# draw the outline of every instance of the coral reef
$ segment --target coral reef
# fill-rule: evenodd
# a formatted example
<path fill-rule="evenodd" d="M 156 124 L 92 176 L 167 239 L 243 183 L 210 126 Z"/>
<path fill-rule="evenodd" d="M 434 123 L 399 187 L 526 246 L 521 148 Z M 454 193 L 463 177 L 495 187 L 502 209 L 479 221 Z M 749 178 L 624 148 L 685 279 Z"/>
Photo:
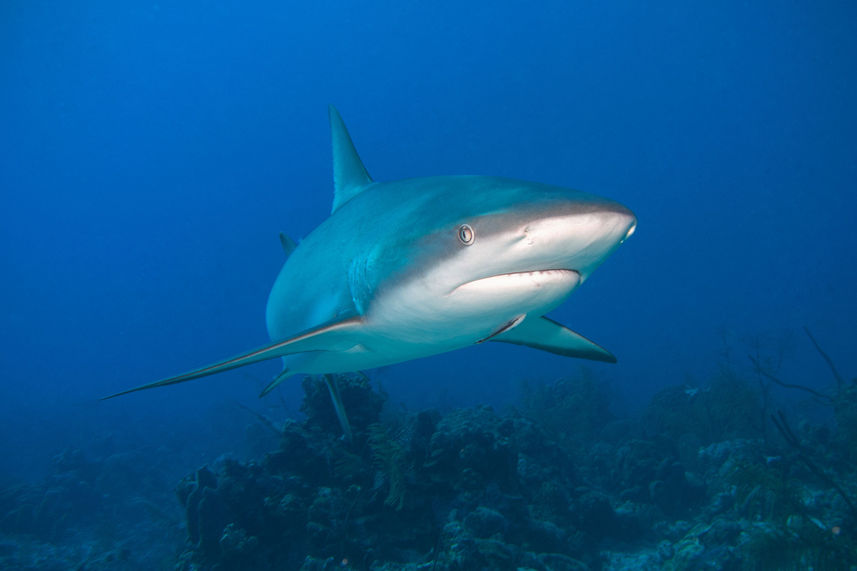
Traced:
<path fill-rule="evenodd" d="M 731 411 L 743 414 L 759 404 L 751 386 L 734 377 L 693 392 L 686 387 L 665 388 L 652 402 L 639 422 L 614 419 L 606 409 L 608 402 L 593 379 L 563 379 L 551 386 L 528 388 L 519 410 L 501 414 L 485 406 L 442 414 L 432 411 L 382 416 L 383 397 L 362 377 L 341 377 L 338 383 L 353 423 L 354 441 L 344 442 L 321 380 L 305 381 L 307 420 L 285 424 L 280 447 L 256 464 L 225 460 L 211 468 L 202 468 L 181 482 L 178 495 L 187 512 L 188 544 L 179 561 L 179 569 L 436 569 L 673 569 L 706 568 L 743 569 L 790 567 L 847 568 L 857 565 L 856 519 L 840 493 L 811 471 L 784 442 L 766 443 L 756 420 L 725 420 Z M 832 437 L 817 462 L 849 470 L 850 481 L 857 477 Z"/>
<path fill-rule="evenodd" d="M 24 569 L 137 570 L 162 568 L 169 564 L 180 545 L 180 513 L 169 499 L 170 484 L 162 472 L 138 452 L 112 451 L 92 457 L 77 449 L 66 449 L 53 458 L 51 472 L 42 483 L 19 485 L 0 490 L 0 569 Z"/>

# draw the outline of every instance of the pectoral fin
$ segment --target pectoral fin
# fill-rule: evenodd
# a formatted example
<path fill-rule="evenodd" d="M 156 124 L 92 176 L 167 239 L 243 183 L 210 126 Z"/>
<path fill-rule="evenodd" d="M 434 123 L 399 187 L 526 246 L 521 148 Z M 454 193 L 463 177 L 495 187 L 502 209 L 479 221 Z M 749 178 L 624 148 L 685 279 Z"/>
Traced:
<path fill-rule="evenodd" d="M 142 390 L 175 384 L 230 370 L 243 366 L 287 355 L 309 351 L 343 351 L 355 346 L 354 334 L 362 325 L 362 319 L 358 317 L 325 324 L 305 331 L 295 336 L 218 363 L 176 376 L 120 392 L 104 398 L 107 399 Z"/>
<path fill-rule="evenodd" d="M 491 338 L 491 341 L 510 343 L 526 346 L 566 356 L 615 363 L 617 359 L 609 351 L 564 326 L 545 317 L 536 318 L 528 317 L 518 325 Z"/>

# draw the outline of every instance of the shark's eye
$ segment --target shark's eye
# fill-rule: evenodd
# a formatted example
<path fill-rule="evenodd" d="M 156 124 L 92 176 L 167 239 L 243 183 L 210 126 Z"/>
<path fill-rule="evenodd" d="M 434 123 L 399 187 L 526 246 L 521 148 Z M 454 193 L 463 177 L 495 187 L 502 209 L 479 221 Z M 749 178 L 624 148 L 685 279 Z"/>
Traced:
<path fill-rule="evenodd" d="M 462 224 L 459 228 L 458 233 L 459 240 L 465 245 L 470 245 L 474 242 L 475 238 L 475 234 L 473 230 L 470 226 L 466 224 Z"/>

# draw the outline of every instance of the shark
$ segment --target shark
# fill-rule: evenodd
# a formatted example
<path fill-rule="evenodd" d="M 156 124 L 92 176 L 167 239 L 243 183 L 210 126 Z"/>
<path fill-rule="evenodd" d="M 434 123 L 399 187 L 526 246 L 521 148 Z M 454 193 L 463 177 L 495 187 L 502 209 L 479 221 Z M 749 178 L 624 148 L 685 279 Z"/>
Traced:
<path fill-rule="evenodd" d="M 331 215 L 298 243 L 279 234 L 287 258 L 276 278 L 267 301 L 266 322 L 271 342 L 261 348 L 182 374 L 119 392 L 106 398 L 180 383 L 272 359 L 282 359 L 284 369 L 261 391 L 263 396 L 294 374 L 324 375 L 345 433 L 351 432 L 332 375 L 381 367 L 488 342 L 515 344 L 570 357 L 615 363 L 616 358 L 600 345 L 545 316 L 571 294 L 636 230 L 637 218 L 627 207 L 615 201 L 576 190 L 500 177 L 471 175 L 437 176 L 378 182 L 370 176 L 337 109 L 329 105 L 333 161 L 334 195 Z"/>

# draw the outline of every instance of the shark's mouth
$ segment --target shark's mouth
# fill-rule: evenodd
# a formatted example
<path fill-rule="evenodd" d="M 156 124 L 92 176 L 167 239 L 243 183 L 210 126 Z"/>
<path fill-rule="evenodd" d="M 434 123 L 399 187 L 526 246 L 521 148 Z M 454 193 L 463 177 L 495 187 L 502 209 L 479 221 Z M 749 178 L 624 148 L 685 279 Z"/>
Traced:
<path fill-rule="evenodd" d="M 455 288 L 451 293 L 461 290 L 491 290 L 495 291 L 504 290 L 535 289 L 554 286 L 574 288 L 580 281 L 580 274 L 577 270 L 563 269 L 545 269 L 541 270 L 526 271 L 498 274 L 463 283 Z"/>

